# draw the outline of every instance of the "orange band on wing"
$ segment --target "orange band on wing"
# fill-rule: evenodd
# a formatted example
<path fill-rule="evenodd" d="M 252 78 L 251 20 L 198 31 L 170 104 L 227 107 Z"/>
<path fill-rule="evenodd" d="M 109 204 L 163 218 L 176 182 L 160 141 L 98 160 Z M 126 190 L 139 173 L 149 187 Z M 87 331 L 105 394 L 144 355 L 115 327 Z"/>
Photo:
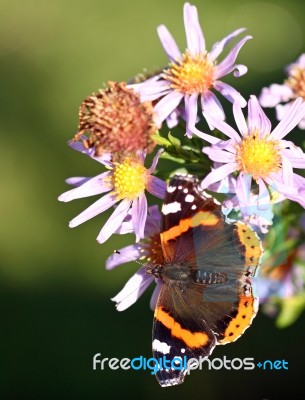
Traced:
<path fill-rule="evenodd" d="M 160 306 L 156 308 L 155 314 L 155 318 L 171 331 L 172 336 L 177 337 L 175 338 L 180 339 L 190 348 L 198 348 L 204 346 L 209 342 L 209 338 L 207 334 L 200 332 L 195 332 L 193 333 L 190 331 L 181 327 L 181 325 L 163 309 L 164 308 Z"/>
<path fill-rule="evenodd" d="M 248 297 L 244 296 L 240 298 L 240 302 L 238 308 L 238 312 L 236 316 L 230 322 L 226 329 L 224 334 L 224 338 L 217 343 L 221 344 L 226 344 L 234 341 L 240 337 L 246 329 L 250 326 L 255 315 L 257 311 L 255 305 L 255 299 L 252 297 Z"/>
<path fill-rule="evenodd" d="M 183 233 L 187 231 L 188 229 L 200 226 L 200 225 L 210 227 L 216 226 L 221 220 L 218 216 L 208 211 L 200 211 L 191 218 L 182 219 L 179 224 L 162 233 L 161 234 L 162 242 L 166 242 L 175 238 L 179 236 Z"/>
<path fill-rule="evenodd" d="M 260 239 L 254 231 L 248 226 L 242 222 L 238 222 L 236 226 L 237 226 L 237 234 L 240 241 L 245 247 L 245 262 L 246 266 L 256 265 L 257 266 L 260 262 L 260 258 L 263 252 L 263 250 Z"/>

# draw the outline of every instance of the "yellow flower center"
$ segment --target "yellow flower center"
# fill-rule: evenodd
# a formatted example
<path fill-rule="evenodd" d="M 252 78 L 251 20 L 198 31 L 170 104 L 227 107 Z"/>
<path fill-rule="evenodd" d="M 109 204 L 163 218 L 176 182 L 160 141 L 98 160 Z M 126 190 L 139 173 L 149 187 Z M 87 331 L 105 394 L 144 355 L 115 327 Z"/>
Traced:
<path fill-rule="evenodd" d="M 192 56 L 187 52 L 183 55 L 183 59 L 173 63 L 170 63 L 168 69 L 166 69 L 163 76 L 167 80 L 171 82 L 171 87 L 176 90 L 185 94 L 203 93 L 209 89 L 213 85 L 214 79 L 214 65 L 208 58 L 207 54 L 197 54 L 196 56 Z"/>
<path fill-rule="evenodd" d="M 305 69 L 303 69 L 299 67 L 296 67 L 291 70 L 290 75 L 286 82 L 292 89 L 295 94 L 295 98 L 301 96 L 304 100 L 305 98 Z"/>
<path fill-rule="evenodd" d="M 132 157 L 127 157 L 120 163 L 116 163 L 113 171 L 112 180 L 112 186 L 116 195 L 119 199 L 126 198 L 130 200 L 134 200 L 139 196 L 141 192 L 145 190 L 146 185 L 147 181 L 147 171 L 145 167 L 136 159 Z"/>
<path fill-rule="evenodd" d="M 281 158 L 278 141 L 272 140 L 267 140 L 268 136 L 261 138 L 258 132 L 252 132 L 249 136 L 245 137 L 237 147 L 236 159 L 238 166 L 238 170 L 253 175 L 253 179 L 264 178 L 273 172 L 277 172 L 281 166 Z"/>

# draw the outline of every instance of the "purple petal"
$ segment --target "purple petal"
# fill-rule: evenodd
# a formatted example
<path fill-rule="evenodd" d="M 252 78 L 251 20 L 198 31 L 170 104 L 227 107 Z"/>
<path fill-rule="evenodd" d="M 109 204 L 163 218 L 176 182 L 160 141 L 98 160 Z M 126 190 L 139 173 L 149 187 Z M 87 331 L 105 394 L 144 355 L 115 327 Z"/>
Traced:
<path fill-rule="evenodd" d="M 238 78 L 239 77 L 243 76 L 244 75 L 248 72 L 248 68 L 244 65 L 240 64 L 236 64 L 234 67 L 234 71 L 233 73 L 234 77 Z"/>
<path fill-rule="evenodd" d="M 160 228 L 161 216 L 157 205 L 153 205 L 155 206 L 150 206 L 148 209 L 148 216 L 146 222 L 145 228 L 144 232 L 146 238 L 147 237 L 154 235 L 156 233 L 160 232 Z"/>
<path fill-rule="evenodd" d="M 269 137 L 271 139 L 280 140 L 290 132 L 300 121 L 305 115 L 305 104 L 300 96 L 292 105 L 284 116 L 280 122 L 272 132 Z"/>
<path fill-rule="evenodd" d="M 268 176 L 264 178 L 265 182 L 269 184 L 274 190 L 286 196 L 285 197 L 298 195 L 298 189 L 295 187 L 288 186 L 284 184 L 283 185 L 283 180 L 282 176 L 278 173 L 273 173 Z"/>
<path fill-rule="evenodd" d="M 132 89 L 133 90 L 137 93 L 142 93 L 142 89 L 146 94 L 153 94 L 163 89 L 164 90 L 169 89 L 170 84 L 162 78 L 162 73 L 160 73 L 148 79 L 143 82 L 139 83 L 129 84 L 127 86 L 128 89 Z"/>
<path fill-rule="evenodd" d="M 161 216 L 158 205 L 154 205 L 149 207 L 148 212 L 151 219 L 158 221 L 159 224 L 161 220 Z"/>
<path fill-rule="evenodd" d="M 234 197 L 228 198 L 222 202 L 222 208 L 226 209 L 224 210 L 229 212 L 233 209 L 239 209 L 237 208 L 241 206 L 239 204 L 238 197 L 236 196 L 232 196 Z"/>
<path fill-rule="evenodd" d="M 137 241 L 144 237 L 144 230 L 147 217 L 147 200 L 144 192 L 141 192 L 138 198 L 133 201 L 132 208 L 132 221 L 137 240 Z"/>
<path fill-rule="evenodd" d="M 115 232 L 117 234 L 124 234 L 133 233 L 134 231 L 133 225 L 131 221 L 123 221 L 121 225 Z"/>
<path fill-rule="evenodd" d="M 268 88 L 263 88 L 261 93 L 259 97 L 259 101 L 262 107 L 274 107 L 281 102 L 286 102 L 293 98 L 294 96 L 292 89 L 286 85 L 273 84 Z"/>
<path fill-rule="evenodd" d="M 201 138 L 209 143 L 214 144 L 218 143 L 221 140 L 208 134 L 202 132 L 195 127 L 196 122 L 197 118 L 197 106 L 198 96 L 197 94 L 193 94 L 189 96 L 185 96 L 185 100 L 186 114 L 187 123 L 186 136 L 191 139 L 193 133 L 194 134 L 195 134 Z"/>
<path fill-rule="evenodd" d="M 221 63 L 215 66 L 215 79 L 218 79 L 228 74 L 233 71 L 236 67 L 234 63 L 242 47 L 245 43 L 247 41 L 252 38 L 251 36 L 247 36 L 242 39 L 233 47 L 229 53 Z"/>
<path fill-rule="evenodd" d="M 294 102 L 290 102 L 284 105 L 280 104 L 279 104 L 275 107 L 276 113 L 276 117 L 278 121 L 282 120 L 285 115 L 291 107 L 291 106 L 293 103 Z"/>
<path fill-rule="evenodd" d="M 305 160 L 303 159 L 298 158 L 294 158 L 288 157 L 289 161 L 293 168 L 305 168 Z M 283 154 L 283 151 L 282 152 Z"/>
<path fill-rule="evenodd" d="M 250 205 L 251 184 L 252 180 L 252 176 L 251 174 L 247 174 L 243 172 L 240 172 L 237 178 L 236 187 L 236 192 L 238 199 L 241 211 L 243 215 L 248 215 L 248 209 Z"/>
<path fill-rule="evenodd" d="M 201 101 L 202 111 L 207 113 L 207 114 L 211 115 L 215 118 L 223 120 L 225 119 L 225 115 L 221 104 L 217 98 L 211 91 L 207 91 L 207 92 L 201 95 Z"/>
<path fill-rule="evenodd" d="M 207 188 L 213 183 L 220 181 L 226 177 L 237 169 L 237 164 L 235 163 L 229 163 L 231 164 L 226 164 L 221 166 L 214 170 L 205 177 L 201 183 L 202 190 Z"/>
<path fill-rule="evenodd" d="M 195 93 L 191 95 L 185 95 L 184 99 L 185 103 L 186 123 L 186 135 L 189 139 L 190 138 L 192 137 L 193 133 L 196 133 L 197 129 L 195 125 L 197 121 L 197 117 L 198 105 L 197 106 L 198 99 L 198 95 L 199 94 Z"/>
<path fill-rule="evenodd" d="M 281 154 L 289 160 L 293 168 L 305 168 L 305 155 L 301 148 L 297 146 L 292 142 L 291 141 L 281 140 L 281 145 L 286 148 L 281 150 Z"/>
<path fill-rule="evenodd" d="M 235 37 L 247 29 L 243 28 L 241 28 L 236 30 L 224 38 L 220 41 L 214 44 L 210 52 L 209 53 L 209 58 L 213 61 L 215 61 L 220 54 L 221 54 L 224 49 Z"/>
<path fill-rule="evenodd" d="M 238 101 L 241 107 L 245 107 L 247 104 L 246 100 L 245 100 L 237 90 L 230 85 L 226 83 L 219 81 L 215 81 L 213 87 L 214 85 L 215 90 L 219 91 L 226 99 L 232 103 L 236 101 Z"/>
<path fill-rule="evenodd" d="M 297 196 L 293 196 L 287 195 L 287 199 L 288 197 L 290 200 L 298 202 L 304 209 L 305 207 L 305 190 L 304 185 L 302 189 L 301 188 L 298 195 Z M 295 173 L 294 175 L 296 175 Z"/>
<path fill-rule="evenodd" d="M 205 147 L 202 149 L 203 153 L 207 154 L 209 158 L 213 161 L 221 163 L 235 162 L 235 154 L 230 153 L 230 152 L 218 149 L 217 148 L 216 146 L 211 146 L 213 147 Z"/>
<path fill-rule="evenodd" d="M 299 129 L 304 130 L 305 128 L 305 118 L 302 118 L 298 125 L 298 127 Z"/>
<path fill-rule="evenodd" d="M 123 221 L 126 216 L 131 205 L 131 200 L 125 199 L 123 199 L 114 211 L 105 224 L 101 230 L 96 240 L 100 243 L 104 243 L 120 226 L 123 222 Z"/>
<path fill-rule="evenodd" d="M 142 83 L 128 85 L 127 87 L 128 89 L 132 89 L 137 93 L 139 94 L 142 102 L 149 101 L 153 101 L 167 94 L 171 91 L 170 84 L 169 82 L 163 79 L 161 79 L 157 81 L 153 81 L 149 80 Z"/>
<path fill-rule="evenodd" d="M 191 55 L 195 56 L 201 53 L 204 53 L 206 49 L 205 46 L 205 42 L 203 34 L 199 23 L 197 9 L 195 6 L 188 4 L 190 3 L 185 3 L 184 8 L 184 22 L 187 41 L 187 47 Z"/>
<path fill-rule="evenodd" d="M 181 115 L 181 113 L 179 109 L 178 108 L 172 112 L 166 119 L 166 123 L 168 128 L 171 129 L 177 126 L 179 122 L 179 118 Z"/>
<path fill-rule="evenodd" d="M 157 124 L 161 126 L 162 123 L 178 106 L 183 97 L 183 94 L 174 90 L 172 90 L 162 98 L 157 104 L 154 108 L 154 109 L 156 116 L 156 120 Z"/>
<path fill-rule="evenodd" d="M 301 54 L 301 55 L 295 62 L 290 64 L 286 67 L 286 71 L 287 75 L 290 75 L 293 71 L 296 68 L 300 68 L 305 69 L 305 54 Z"/>
<path fill-rule="evenodd" d="M 150 175 L 147 180 L 147 185 L 146 190 L 153 195 L 159 198 L 164 199 L 166 191 L 166 183 L 158 177 Z"/>
<path fill-rule="evenodd" d="M 176 43 L 176 42 L 168 30 L 164 25 L 160 25 L 157 29 L 157 32 L 159 36 L 159 38 L 164 49 L 171 61 L 176 61 L 180 59 L 181 59 L 181 53 Z"/>
<path fill-rule="evenodd" d="M 72 140 L 71 139 L 68 143 L 69 146 L 75 150 L 87 155 L 106 166 L 112 165 L 111 160 L 111 153 L 105 153 L 100 156 L 94 156 L 95 150 L 94 148 L 88 148 L 90 149 L 85 148 L 82 142 L 78 141 L 76 142 Z M 86 137 L 83 138 L 86 139 Z"/>
<path fill-rule="evenodd" d="M 289 154 L 294 156 L 295 157 L 299 158 L 300 156 L 301 158 L 305 157 L 305 155 L 300 147 L 296 146 L 294 143 L 294 142 L 283 139 L 281 141 L 282 148 L 283 147 L 282 151 L 285 153 L 285 151 L 289 152 Z"/>
<path fill-rule="evenodd" d="M 289 186 L 293 186 L 293 170 L 292 165 L 289 159 L 282 155 L 282 164 L 283 178 L 283 182 L 284 184 Z"/>
<path fill-rule="evenodd" d="M 258 207 L 259 210 L 265 210 L 269 208 L 270 206 L 270 196 L 269 191 L 263 180 L 259 178 L 258 181 L 259 188 Z"/>
<path fill-rule="evenodd" d="M 257 131 L 260 133 L 260 137 L 263 137 L 271 132 L 271 123 L 269 119 L 267 117 L 259 104 L 257 99 L 255 95 L 251 95 L 248 104 L 248 120 L 249 132 L 253 133 L 253 132 Z"/>
<path fill-rule="evenodd" d="M 146 156 L 146 151 L 144 150 L 137 150 L 136 153 L 136 155 L 138 159 L 141 163 L 143 166 L 144 164 L 144 163 Z"/>
<path fill-rule="evenodd" d="M 153 102 L 157 100 L 161 97 L 168 95 L 170 92 L 171 94 L 172 89 L 168 89 L 161 92 L 158 92 L 154 94 L 149 95 L 143 94 L 144 95 L 140 94 L 141 103 L 142 102 L 149 102 L 147 101 Z M 158 126 L 160 126 L 159 124 Z"/>
<path fill-rule="evenodd" d="M 283 191 L 284 196 L 289 199 L 297 202 L 304 208 L 305 208 L 305 178 L 296 174 L 293 174 L 294 187 L 298 188 L 297 189 L 297 193 L 291 193 L 291 188 L 289 188 L 290 193 L 284 193 L 284 189 Z M 285 188 L 286 187 L 282 188 L 285 189 Z"/>
<path fill-rule="evenodd" d="M 160 155 L 164 152 L 164 149 L 159 149 L 155 156 L 154 155 L 153 161 L 151 166 L 148 170 L 148 171 L 150 174 L 155 172 L 156 167 L 158 163 Z"/>
<path fill-rule="evenodd" d="M 211 115 L 207 114 L 204 113 L 205 118 L 214 126 L 229 137 L 229 138 L 233 140 L 237 143 L 239 143 L 241 142 L 241 138 L 235 130 L 229 125 L 225 122 L 219 119 L 213 118 Z"/>
<path fill-rule="evenodd" d="M 110 176 L 111 172 L 106 172 L 88 180 L 80 186 L 70 190 L 60 195 L 58 198 L 59 201 L 67 202 L 76 199 L 83 198 L 103 193 L 111 190 L 111 186 L 104 180 Z M 85 177 L 81 179 L 86 179 Z"/>
<path fill-rule="evenodd" d="M 69 225 L 71 228 L 75 227 L 88 220 L 94 217 L 108 209 L 112 206 L 118 201 L 115 195 L 112 192 L 107 194 L 100 199 L 98 200 L 89 207 L 84 211 L 72 220 L 70 221 Z"/>
<path fill-rule="evenodd" d="M 149 286 L 153 282 L 154 278 L 145 272 L 146 267 L 142 267 L 140 270 L 129 279 L 123 288 L 115 297 L 110 300 L 116 302 L 116 307 L 118 311 L 123 311 L 125 310 L 136 302 Z"/>
<path fill-rule="evenodd" d="M 134 260 L 135 261 L 142 256 L 145 252 L 142 245 L 140 244 L 134 244 L 127 246 L 119 250 L 120 254 L 116 253 L 114 253 L 109 257 L 107 258 L 106 263 L 106 268 L 107 270 L 111 270 L 116 267 L 122 264 L 124 264 L 130 262 Z"/>
<path fill-rule="evenodd" d="M 294 186 L 296 186 L 297 187 L 299 191 L 303 191 L 304 193 L 305 187 L 305 179 L 304 177 L 294 173 L 293 177 L 294 181 Z M 305 198 L 304 199 L 305 201 Z"/>
<path fill-rule="evenodd" d="M 92 179 L 92 177 L 72 177 L 65 180 L 66 183 L 73 186 L 78 187 L 82 185 Z"/>
<path fill-rule="evenodd" d="M 157 284 L 153 292 L 150 302 L 150 307 L 152 311 L 156 311 L 155 310 L 157 303 L 160 291 L 163 284 L 162 280 L 158 279 L 157 282 Z"/>
<path fill-rule="evenodd" d="M 225 150 L 233 154 L 236 154 L 236 143 L 232 140 L 228 139 L 230 140 L 219 140 L 219 142 L 215 145 L 214 146 L 219 150 Z"/>
<path fill-rule="evenodd" d="M 224 194 L 231 193 L 236 193 L 236 178 L 234 177 L 231 174 L 219 182 L 217 183 L 215 183 L 209 186 L 209 189 L 214 192 L 221 193 L 226 193 Z M 219 163 L 215 163 L 215 167 L 217 164 Z M 222 204 L 224 207 L 224 202 Z"/>
<path fill-rule="evenodd" d="M 235 101 L 233 104 L 233 112 L 236 124 L 242 136 L 246 136 L 248 133 L 248 127 L 243 113 L 240 105 L 239 101 Z"/>

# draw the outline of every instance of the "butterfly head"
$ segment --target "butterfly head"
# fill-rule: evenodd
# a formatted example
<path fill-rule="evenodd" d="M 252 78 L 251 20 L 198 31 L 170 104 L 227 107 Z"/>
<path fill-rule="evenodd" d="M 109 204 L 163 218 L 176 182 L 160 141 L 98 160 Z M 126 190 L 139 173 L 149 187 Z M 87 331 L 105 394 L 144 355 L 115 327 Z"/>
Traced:
<path fill-rule="evenodd" d="M 187 284 L 191 278 L 191 272 L 189 267 L 183 264 L 175 264 L 158 265 L 150 266 L 146 267 L 146 273 L 153 275 L 157 278 L 161 278 L 163 281 L 163 283 L 172 286 L 176 285 L 179 286 Z"/>

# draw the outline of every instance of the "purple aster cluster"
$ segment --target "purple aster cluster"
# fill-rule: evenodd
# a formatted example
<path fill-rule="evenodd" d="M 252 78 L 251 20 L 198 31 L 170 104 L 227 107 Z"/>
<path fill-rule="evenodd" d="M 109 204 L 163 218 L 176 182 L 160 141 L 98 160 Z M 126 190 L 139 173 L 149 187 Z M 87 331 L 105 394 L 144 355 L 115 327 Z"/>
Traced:
<path fill-rule="evenodd" d="M 211 47 L 207 46 L 199 21 L 197 7 L 185 2 L 183 12 L 186 41 L 186 49 L 181 51 L 172 35 L 163 24 L 158 27 L 157 32 L 163 48 L 169 60 L 167 65 L 156 73 L 140 74 L 129 82 L 110 82 L 103 88 L 85 98 L 79 109 L 79 129 L 68 142 L 71 148 L 98 162 L 101 169 L 96 177 L 72 177 L 66 181 L 72 188 L 59 196 L 59 200 L 65 202 L 80 198 L 99 195 L 99 199 L 70 222 L 69 227 L 75 227 L 110 209 L 112 214 L 104 223 L 96 239 L 103 245 L 112 235 L 133 234 L 133 243 L 110 255 L 106 262 L 106 268 L 111 269 L 133 260 L 142 266 L 114 298 L 118 310 L 124 310 L 134 303 L 155 279 L 144 271 L 148 263 L 162 264 L 162 245 L 160 237 L 161 216 L 159 210 L 170 177 L 178 170 L 198 176 L 202 188 L 221 202 L 223 212 L 228 221 L 242 221 L 254 229 L 264 242 L 266 258 L 273 259 L 275 248 L 270 238 L 276 237 L 279 221 L 286 232 L 293 227 L 300 231 L 294 236 L 283 236 L 277 246 L 285 252 L 287 262 L 275 260 L 263 280 L 262 290 L 266 299 L 276 292 L 287 298 L 295 295 L 291 283 L 295 276 L 295 264 L 302 272 L 305 254 L 300 249 L 300 244 L 305 237 L 304 230 L 299 229 L 305 201 L 305 153 L 295 140 L 299 128 L 305 129 L 305 53 L 286 68 L 287 78 L 282 84 L 274 83 L 246 99 L 239 91 L 225 81 L 228 75 L 238 78 L 247 73 L 247 67 L 237 62 L 241 49 L 253 37 L 245 34 L 245 28 L 236 29 Z M 274 268 L 288 263 L 290 267 L 279 279 L 273 279 Z M 273 121 L 262 107 L 275 107 L 278 123 Z M 223 106 L 231 107 L 235 122 L 229 125 Z M 161 282 L 157 282 L 156 288 L 152 296 L 151 307 L 154 308 Z M 302 273 L 298 273 L 298 288 L 302 287 Z"/>

